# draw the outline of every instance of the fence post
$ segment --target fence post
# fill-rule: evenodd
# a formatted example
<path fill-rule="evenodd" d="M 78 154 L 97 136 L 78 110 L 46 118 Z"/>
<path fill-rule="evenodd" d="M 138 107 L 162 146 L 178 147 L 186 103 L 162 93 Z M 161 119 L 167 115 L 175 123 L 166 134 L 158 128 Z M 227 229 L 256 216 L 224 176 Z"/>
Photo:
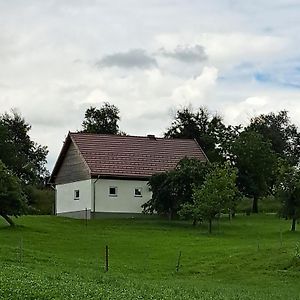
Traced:
<path fill-rule="evenodd" d="M 19 244 L 19 261 L 21 265 L 23 261 L 23 239 L 21 236 Z"/>
<path fill-rule="evenodd" d="M 181 252 L 180 250 L 177 263 L 176 270 L 178 273 L 180 266 Z"/>
<path fill-rule="evenodd" d="M 87 228 L 88 216 L 88 211 L 86 207 L 85 210 L 85 224 Z"/>
<path fill-rule="evenodd" d="M 108 245 L 106 245 L 105 250 L 105 272 L 108 272 L 109 264 L 109 260 L 108 256 L 109 254 L 109 250 Z"/>

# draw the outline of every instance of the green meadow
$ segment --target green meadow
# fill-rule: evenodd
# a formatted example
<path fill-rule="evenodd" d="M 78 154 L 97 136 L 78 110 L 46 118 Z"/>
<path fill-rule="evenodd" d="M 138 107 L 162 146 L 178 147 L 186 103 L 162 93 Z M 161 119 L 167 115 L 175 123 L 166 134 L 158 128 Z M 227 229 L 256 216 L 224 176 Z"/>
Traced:
<path fill-rule="evenodd" d="M 231 221 L 225 216 L 215 223 L 211 235 L 207 234 L 207 225 L 203 224 L 196 227 L 187 222 L 150 219 L 123 219 L 89 220 L 87 226 L 84 221 L 51 216 L 26 216 L 16 219 L 17 228 L 10 228 L 0 220 L 0 299 L 300 299 L 300 232 L 289 232 L 290 222 L 279 218 L 274 215 L 239 215 Z M 105 272 L 105 245 L 109 245 L 109 271 Z"/>

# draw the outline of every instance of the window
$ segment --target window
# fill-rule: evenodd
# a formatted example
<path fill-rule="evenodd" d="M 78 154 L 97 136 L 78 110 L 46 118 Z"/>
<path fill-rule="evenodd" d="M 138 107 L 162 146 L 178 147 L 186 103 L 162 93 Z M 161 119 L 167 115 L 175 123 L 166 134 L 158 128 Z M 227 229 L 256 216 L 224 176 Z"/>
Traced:
<path fill-rule="evenodd" d="M 74 190 L 74 200 L 79 200 L 80 196 L 79 190 Z"/>
<path fill-rule="evenodd" d="M 113 197 L 117 197 L 117 187 L 113 186 L 112 186 L 110 187 L 109 188 L 109 196 Z"/>
<path fill-rule="evenodd" d="M 134 196 L 137 197 L 142 197 L 142 188 L 138 187 L 140 188 L 135 188 L 134 191 Z"/>

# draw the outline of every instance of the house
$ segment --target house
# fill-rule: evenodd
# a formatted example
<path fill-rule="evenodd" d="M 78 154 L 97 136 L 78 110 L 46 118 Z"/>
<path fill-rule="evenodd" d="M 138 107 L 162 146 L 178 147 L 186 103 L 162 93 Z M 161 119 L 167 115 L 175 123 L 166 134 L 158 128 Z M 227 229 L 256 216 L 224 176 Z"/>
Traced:
<path fill-rule="evenodd" d="M 50 182 L 56 186 L 56 214 L 78 218 L 89 218 L 109 213 L 128 214 L 138 214 L 142 212 L 141 205 L 151 199 L 151 192 L 147 183 L 151 175 L 173 169 L 183 157 L 196 158 L 203 161 L 208 160 L 197 142 L 191 139 L 174 139 L 158 138 L 151 134 L 146 137 L 80 133 L 68 133 L 50 178 Z"/>

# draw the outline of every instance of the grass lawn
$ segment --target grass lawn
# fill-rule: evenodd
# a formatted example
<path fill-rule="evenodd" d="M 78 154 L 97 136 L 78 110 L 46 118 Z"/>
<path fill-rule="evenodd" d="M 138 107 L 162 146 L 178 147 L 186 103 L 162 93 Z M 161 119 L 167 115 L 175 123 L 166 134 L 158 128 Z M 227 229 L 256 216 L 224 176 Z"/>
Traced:
<path fill-rule="evenodd" d="M 297 258 L 296 244 L 300 241 L 300 232 L 289 233 L 290 221 L 282 220 L 273 215 L 238 216 L 231 222 L 225 217 L 213 227 L 213 235 L 208 235 L 206 224 L 195 228 L 188 223 L 146 219 L 91 220 L 86 227 L 84 221 L 50 216 L 27 216 L 15 220 L 19 226 L 13 229 L 0 220 L 0 299 L 300 299 L 300 252 Z M 104 273 L 104 261 L 105 245 L 109 245 L 109 271 Z M 180 250 L 181 256 L 179 271 L 175 271 Z"/>

